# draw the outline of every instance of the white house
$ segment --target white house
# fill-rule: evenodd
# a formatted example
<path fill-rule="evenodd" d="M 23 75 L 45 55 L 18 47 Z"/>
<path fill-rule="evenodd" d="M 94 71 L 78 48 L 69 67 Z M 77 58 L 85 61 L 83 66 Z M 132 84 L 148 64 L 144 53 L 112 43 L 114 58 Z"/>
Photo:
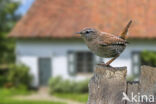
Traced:
<path fill-rule="evenodd" d="M 151 12 L 156 10 L 156 4 L 154 5 L 152 1 L 148 1 L 148 4 L 143 1 L 137 0 L 133 1 L 129 0 L 126 1 L 122 0 L 121 1 L 113 0 L 111 2 L 107 0 L 96 0 L 92 1 L 86 0 L 69 0 L 65 1 L 59 0 L 36 0 L 28 12 L 17 24 L 10 34 L 10 38 L 11 37 L 17 38 L 16 47 L 16 56 L 17 62 L 23 63 L 30 67 L 30 73 L 34 76 L 33 85 L 35 87 L 42 85 L 46 85 L 50 77 L 63 76 L 61 77 L 66 78 L 78 80 L 82 80 L 91 76 L 94 69 L 95 64 L 101 62 L 103 59 L 96 56 L 90 52 L 82 40 L 73 33 L 79 31 L 85 27 L 94 27 L 104 31 L 112 33 L 117 34 L 121 31 L 128 21 L 129 19 L 133 19 L 133 24 L 130 29 L 129 36 L 129 44 L 125 50 L 118 59 L 111 64 L 113 66 L 119 66 L 117 67 L 127 66 L 128 71 L 128 75 L 136 74 L 139 73 L 140 61 L 139 55 L 141 51 L 146 50 L 151 50 L 156 51 L 156 28 L 155 30 L 156 24 L 152 21 L 156 20 L 156 14 Z M 150 6 L 149 10 L 144 9 L 148 6 Z M 104 59 L 105 62 L 109 59 Z"/>

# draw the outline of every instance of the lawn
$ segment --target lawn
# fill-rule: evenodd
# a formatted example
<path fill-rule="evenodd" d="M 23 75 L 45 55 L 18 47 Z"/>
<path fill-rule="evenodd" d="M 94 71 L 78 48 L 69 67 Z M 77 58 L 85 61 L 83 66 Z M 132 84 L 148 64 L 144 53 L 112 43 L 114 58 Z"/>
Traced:
<path fill-rule="evenodd" d="M 34 92 L 29 92 L 25 90 L 9 89 L 0 88 L 0 104 L 67 104 L 65 103 L 57 102 L 43 101 L 31 101 L 25 100 L 27 101 L 21 100 L 17 100 L 12 98 L 13 96 L 20 95 L 27 95 L 32 93 Z"/>
<path fill-rule="evenodd" d="M 87 93 L 83 94 L 73 93 L 54 93 L 53 95 L 60 98 L 67 99 L 79 102 L 86 103 L 88 100 L 88 94 Z"/>
<path fill-rule="evenodd" d="M 0 99 L 0 104 L 64 104 L 66 103 L 55 102 L 41 101 L 26 101 L 20 100 L 6 99 L 2 99 L 4 100 Z"/>
<path fill-rule="evenodd" d="M 21 95 L 28 95 L 35 92 L 31 91 L 21 90 L 17 89 L 19 90 L 15 89 L 8 89 L 0 88 L 0 104 L 67 104 L 65 103 L 59 102 L 43 101 L 36 101 L 22 100 L 18 100 L 13 98 L 14 96 Z M 56 93 L 52 95 L 55 96 L 59 98 L 72 100 L 73 101 L 84 103 L 86 103 L 88 99 L 88 95 L 87 93 L 83 94 L 73 93 Z"/>

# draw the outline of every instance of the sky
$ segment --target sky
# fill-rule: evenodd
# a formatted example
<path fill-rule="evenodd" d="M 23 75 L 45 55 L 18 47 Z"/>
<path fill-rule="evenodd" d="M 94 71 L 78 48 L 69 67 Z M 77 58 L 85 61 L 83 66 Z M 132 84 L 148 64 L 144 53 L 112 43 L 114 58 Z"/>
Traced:
<path fill-rule="evenodd" d="M 16 12 L 17 14 L 21 14 L 24 15 L 31 6 L 34 1 L 35 0 L 17 0 L 21 2 L 21 4 Z"/>

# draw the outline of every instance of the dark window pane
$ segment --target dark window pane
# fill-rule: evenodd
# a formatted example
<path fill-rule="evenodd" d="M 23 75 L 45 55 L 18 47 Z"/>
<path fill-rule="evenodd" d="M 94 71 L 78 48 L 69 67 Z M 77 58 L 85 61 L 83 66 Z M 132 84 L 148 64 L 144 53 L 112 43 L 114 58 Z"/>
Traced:
<path fill-rule="evenodd" d="M 93 66 L 94 62 L 93 64 L 94 60 L 94 57 L 92 53 L 88 52 L 76 52 L 75 55 L 76 56 L 75 61 L 76 68 L 77 72 L 82 73 L 92 72 L 93 70 Z"/>

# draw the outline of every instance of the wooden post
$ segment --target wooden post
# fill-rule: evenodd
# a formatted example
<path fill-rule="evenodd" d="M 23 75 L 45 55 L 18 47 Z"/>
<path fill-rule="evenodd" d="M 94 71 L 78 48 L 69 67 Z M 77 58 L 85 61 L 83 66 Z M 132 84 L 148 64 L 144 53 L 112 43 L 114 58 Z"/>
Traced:
<path fill-rule="evenodd" d="M 103 66 L 101 65 L 97 65 L 95 70 L 94 75 L 91 79 L 89 85 L 89 96 L 88 103 L 86 104 L 125 104 L 125 101 L 122 101 L 123 93 L 124 91 L 126 94 L 126 71 L 127 73 L 126 67 L 120 67 L 116 68 Z"/>
<path fill-rule="evenodd" d="M 136 82 L 126 82 L 126 71 L 127 73 L 126 67 L 120 67 L 116 68 L 103 66 L 101 65 L 97 65 L 95 70 L 94 75 L 91 79 L 89 85 L 89 96 L 88 103 L 86 104 L 156 104 L 156 68 L 151 67 L 147 66 L 142 66 L 141 68 L 141 72 L 140 81 Z M 153 97 L 154 95 L 154 102 L 152 99 L 152 102 L 147 99 L 141 99 L 142 95 L 144 95 L 148 97 L 152 95 Z M 123 91 L 129 98 L 129 100 L 127 101 L 122 101 L 123 95 Z M 132 101 L 132 93 L 134 96 L 135 94 L 137 98 L 135 99 L 136 101 L 134 102 L 134 98 Z"/>
<path fill-rule="evenodd" d="M 139 92 L 139 82 L 127 82 L 127 96 L 130 97 L 131 97 L 132 92 L 134 94 L 132 95 L 137 95 Z M 134 103 L 126 101 L 126 103 L 124 104 L 141 104 L 138 102 L 132 102 Z"/>
<path fill-rule="evenodd" d="M 153 103 L 149 103 L 147 102 L 142 104 L 156 104 L 156 68 L 148 66 L 142 66 L 141 69 L 140 84 L 140 91 L 141 95 L 145 95 L 150 96 L 151 95 L 155 96 L 155 102 Z"/>

